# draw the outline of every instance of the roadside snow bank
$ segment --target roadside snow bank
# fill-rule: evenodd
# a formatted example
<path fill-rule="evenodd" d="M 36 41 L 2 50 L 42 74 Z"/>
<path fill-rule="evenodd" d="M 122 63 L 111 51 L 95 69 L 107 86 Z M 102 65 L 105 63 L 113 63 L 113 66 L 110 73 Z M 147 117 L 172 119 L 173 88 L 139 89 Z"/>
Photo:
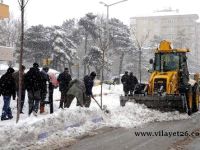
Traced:
<path fill-rule="evenodd" d="M 29 145 L 33 145 L 39 141 L 41 141 L 45 140 L 56 133 L 57 134 L 56 138 L 60 133 L 60 136 L 63 135 L 66 137 L 76 137 L 89 130 L 96 128 L 100 125 L 99 123 L 103 119 L 98 115 L 102 113 L 97 111 L 100 111 L 98 110 L 92 110 L 92 111 L 85 108 L 79 108 L 71 112 L 71 110 L 70 109 L 64 110 L 59 110 L 53 114 L 49 115 L 43 116 L 39 118 L 32 116 L 21 121 L 17 124 L 10 125 L 0 129 L 0 142 L 1 148 L 8 149 L 19 149 L 24 148 Z"/>

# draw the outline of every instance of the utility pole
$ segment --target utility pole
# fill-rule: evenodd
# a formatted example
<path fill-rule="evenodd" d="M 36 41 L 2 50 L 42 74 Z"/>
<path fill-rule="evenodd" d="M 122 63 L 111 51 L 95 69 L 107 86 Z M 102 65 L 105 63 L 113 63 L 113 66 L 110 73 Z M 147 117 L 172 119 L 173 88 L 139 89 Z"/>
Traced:
<path fill-rule="evenodd" d="M 102 74 L 101 89 L 101 108 L 103 108 L 102 101 L 103 89 L 104 75 L 104 71 L 105 57 L 105 50 L 108 50 L 109 48 L 109 41 L 110 43 L 109 38 L 109 7 L 123 2 L 127 1 L 129 0 L 122 0 L 111 4 L 107 4 L 104 2 L 100 1 L 99 3 L 104 5 L 106 7 L 107 13 L 106 27 L 107 37 L 107 43 L 105 47 L 106 48 L 101 49 L 103 50 L 103 54 L 101 55 L 103 55 L 102 60 L 103 58 L 102 63 Z"/>

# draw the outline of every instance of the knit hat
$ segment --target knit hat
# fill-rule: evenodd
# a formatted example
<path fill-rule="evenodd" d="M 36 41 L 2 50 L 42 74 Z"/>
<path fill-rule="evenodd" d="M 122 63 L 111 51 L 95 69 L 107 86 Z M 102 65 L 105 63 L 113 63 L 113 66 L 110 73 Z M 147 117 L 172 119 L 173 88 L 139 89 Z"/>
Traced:
<path fill-rule="evenodd" d="M 91 72 L 90 76 L 94 76 L 95 78 L 96 74 L 95 72 Z"/>
<path fill-rule="evenodd" d="M 33 62 L 33 67 L 34 67 L 38 68 L 39 66 L 39 64 L 35 62 L 34 64 Z"/>
<path fill-rule="evenodd" d="M 14 73 L 15 70 L 11 67 L 10 66 L 7 70 L 7 73 Z"/>

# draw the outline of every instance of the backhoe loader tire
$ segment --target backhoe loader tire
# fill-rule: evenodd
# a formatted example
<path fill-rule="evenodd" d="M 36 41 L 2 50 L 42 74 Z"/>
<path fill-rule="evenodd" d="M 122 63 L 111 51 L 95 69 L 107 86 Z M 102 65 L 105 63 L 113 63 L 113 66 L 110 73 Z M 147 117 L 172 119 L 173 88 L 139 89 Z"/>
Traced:
<path fill-rule="evenodd" d="M 197 112 L 199 109 L 199 89 L 197 84 L 195 84 L 193 88 L 193 112 Z"/>

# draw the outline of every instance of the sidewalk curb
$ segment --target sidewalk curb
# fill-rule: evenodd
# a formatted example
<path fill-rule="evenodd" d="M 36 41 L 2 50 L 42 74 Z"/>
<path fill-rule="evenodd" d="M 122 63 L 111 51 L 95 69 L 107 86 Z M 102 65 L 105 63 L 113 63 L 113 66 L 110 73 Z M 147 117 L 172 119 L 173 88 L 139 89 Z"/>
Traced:
<path fill-rule="evenodd" d="M 41 132 L 37 135 L 37 139 L 38 141 L 42 141 L 46 139 L 50 136 L 51 136 L 51 134 L 56 133 L 58 130 L 54 131 L 54 132 L 50 134 L 49 132 L 47 131 Z M 63 129 L 60 129 L 64 131 L 65 131 L 69 129 L 70 128 L 72 128 L 79 127 L 85 123 L 86 122 L 76 122 L 72 124 L 65 125 Z M 88 120 L 96 124 L 97 123 L 102 122 L 103 121 L 103 117 L 97 116 L 99 117 L 95 117 Z"/>

